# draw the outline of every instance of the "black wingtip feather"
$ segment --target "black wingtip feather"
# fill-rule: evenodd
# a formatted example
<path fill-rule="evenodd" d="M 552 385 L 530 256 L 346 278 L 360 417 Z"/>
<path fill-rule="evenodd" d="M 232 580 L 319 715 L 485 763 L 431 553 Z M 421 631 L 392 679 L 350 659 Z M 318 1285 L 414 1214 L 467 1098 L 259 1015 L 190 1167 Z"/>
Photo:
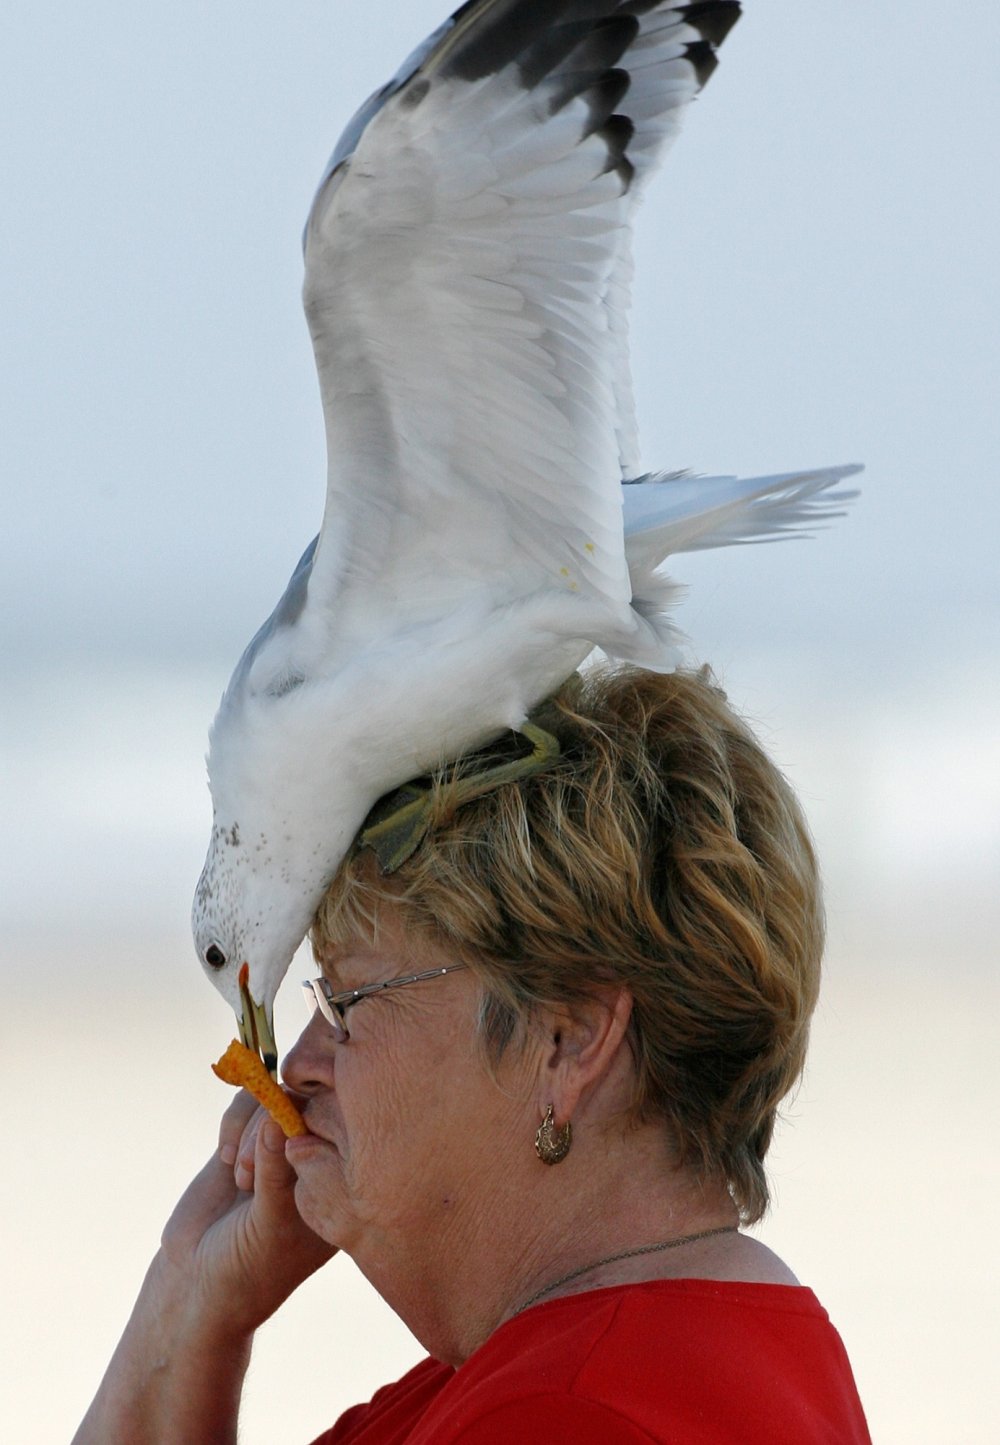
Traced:
<path fill-rule="evenodd" d="M 703 87 L 714 72 L 718 65 L 718 59 L 712 44 L 703 40 L 691 43 L 685 47 L 685 55 L 695 72 L 699 87 Z"/>
<path fill-rule="evenodd" d="M 585 99 L 590 109 L 590 123 L 585 134 L 600 130 L 615 113 L 630 88 L 631 80 L 627 71 L 620 69 L 612 69 L 601 75 L 593 78 L 591 83 L 574 91 Z"/>
<path fill-rule="evenodd" d="M 639 28 L 638 20 L 630 16 L 616 16 L 593 27 L 588 24 L 561 25 L 544 35 L 518 62 L 522 79 L 528 88 L 540 82 L 565 62 L 562 83 L 551 107 L 554 112 L 585 91 L 605 72 L 615 72 L 619 61 L 634 40 Z"/>
<path fill-rule="evenodd" d="M 741 6 L 738 0 L 699 0 L 686 6 L 680 12 L 688 24 L 697 30 L 704 40 L 715 46 L 721 45 L 741 16 Z"/>
<path fill-rule="evenodd" d="M 638 18 L 657 9 L 664 0 L 557 0 L 468 0 L 452 17 L 455 24 L 451 37 L 444 41 L 443 73 L 473 82 L 517 62 L 526 86 L 531 89 L 577 49 L 581 50 L 579 69 L 614 67 L 621 58 L 638 29 Z M 740 0 L 694 0 L 674 11 L 703 38 L 688 47 L 688 54 L 703 85 L 715 67 L 714 48 L 721 44 L 741 16 Z"/>
<path fill-rule="evenodd" d="M 625 189 L 629 188 L 636 169 L 626 153 L 635 131 L 634 123 L 625 115 L 613 114 L 595 131 L 601 136 L 608 148 L 608 161 L 604 169 L 606 173 L 613 170 L 617 172 Z"/>
<path fill-rule="evenodd" d="M 609 147 L 607 170 L 616 170 L 627 188 L 635 172 L 626 152 L 635 130 L 632 121 L 617 111 L 630 85 L 625 57 L 640 27 L 640 18 L 660 8 L 662 0 L 531 0 L 471 0 L 455 13 L 456 29 L 443 45 L 442 72 L 472 82 L 516 62 L 524 86 L 531 90 L 552 78 L 548 104 L 553 113 L 581 96 L 591 110 L 586 134 L 601 134 Z M 718 65 L 716 50 L 741 16 L 739 0 L 695 0 L 672 11 L 701 38 L 686 45 L 684 53 L 701 88 Z"/>
<path fill-rule="evenodd" d="M 540 0 L 497 0 L 490 6 L 476 0 L 460 8 L 453 18 L 456 22 L 453 38 L 444 40 L 444 49 L 448 53 L 442 72 L 467 81 L 475 81 L 499 71 L 512 62 L 523 61 L 527 52 L 539 41 L 540 29 Z M 584 4 L 574 4 L 569 0 L 545 0 L 544 19 L 549 33 L 562 24 L 565 13 L 569 11 L 568 22 L 592 22 L 607 12 L 607 0 L 584 0 Z M 478 8 L 484 12 L 478 21 L 474 13 Z M 467 16 L 470 22 L 466 28 L 463 24 Z"/>

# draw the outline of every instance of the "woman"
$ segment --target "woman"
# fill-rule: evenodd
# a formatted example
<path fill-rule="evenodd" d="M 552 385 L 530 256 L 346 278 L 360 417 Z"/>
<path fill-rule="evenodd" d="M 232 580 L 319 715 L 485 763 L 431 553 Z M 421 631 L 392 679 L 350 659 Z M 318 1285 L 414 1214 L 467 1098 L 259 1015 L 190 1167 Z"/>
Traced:
<path fill-rule="evenodd" d="M 793 793 L 705 674 L 661 676 L 627 671 L 574 679 L 542 718 L 563 749 L 548 771 L 457 804 L 455 779 L 436 781 L 433 828 L 412 857 L 387 878 L 363 847 L 345 862 L 317 916 L 312 940 L 323 974 L 308 990 L 317 1009 L 282 1070 L 311 1132 L 290 1142 L 242 1096 L 225 1115 L 219 1151 L 182 1197 L 78 1442 L 234 1441 L 240 1391 L 254 1329 L 337 1249 L 344 1249 L 427 1349 L 429 1358 L 321 1437 L 332 1445 L 516 1442 L 857 1442 L 869 1439 L 844 1349 L 820 1305 L 783 1262 L 739 1227 L 760 1218 L 768 1203 L 764 1163 L 779 1103 L 800 1075 L 818 983 L 822 922 L 815 858 Z"/>

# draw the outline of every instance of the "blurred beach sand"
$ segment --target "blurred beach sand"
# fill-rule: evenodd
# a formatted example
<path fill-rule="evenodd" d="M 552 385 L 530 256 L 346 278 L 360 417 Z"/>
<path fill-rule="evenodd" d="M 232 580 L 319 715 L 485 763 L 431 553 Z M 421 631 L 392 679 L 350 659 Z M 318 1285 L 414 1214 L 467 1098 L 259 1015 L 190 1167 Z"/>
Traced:
<path fill-rule="evenodd" d="M 1000 1436 L 1000 1394 L 994 1362 L 1000 1335 L 1000 1273 L 990 1217 L 1000 1182 L 995 1144 L 1000 1092 L 996 1023 L 1000 1007 L 998 974 L 944 960 L 936 967 L 874 957 L 867 962 L 830 955 L 806 1080 L 788 1109 L 771 1157 L 775 1205 L 759 1232 L 818 1293 L 845 1340 L 878 1445 L 993 1445 Z M 24 1101 L 13 1117 L 16 1144 L 1 1205 L 7 1272 L 2 1348 L 8 1369 L 0 1415 L 2 1437 L 53 1445 L 69 1439 L 104 1369 L 174 1200 L 213 1146 L 217 1117 L 229 1097 L 207 1068 L 231 1036 L 230 1020 L 182 953 L 164 947 L 151 966 L 148 939 L 128 984 L 127 943 L 119 937 L 114 957 L 74 958 L 73 977 L 115 979 L 118 987 L 85 995 L 24 988 L 31 975 L 59 976 L 59 957 L 34 957 L 9 970 L 14 1017 L 7 1022 L 4 1072 Z M 315 1278 L 259 1333 L 240 1432 L 243 1445 L 310 1440 L 344 1409 L 408 1367 L 422 1352 L 347 1260 L 339 1260 Z M 297 1000 L 287 988 L 278 1011 L 279 1042 L 289 1043 L 298 1026 Z"/>

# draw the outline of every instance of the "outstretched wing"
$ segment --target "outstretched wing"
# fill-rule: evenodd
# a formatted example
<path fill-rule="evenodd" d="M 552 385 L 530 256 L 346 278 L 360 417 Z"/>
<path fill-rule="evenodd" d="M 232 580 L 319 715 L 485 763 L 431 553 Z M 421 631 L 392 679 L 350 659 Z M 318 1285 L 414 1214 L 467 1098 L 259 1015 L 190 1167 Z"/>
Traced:
<path fill-rule="evenodd" d="M 623 551 L 620 479 L 638 469 L 626 336 L 630 218 L 643 183 L 678 127 L 681 113 L 715 66 L 715 49 L 740 13 L 732 1 L 619 0 L 473 0 L 454 15 L 350 125 L 317 195 L 306 229 L 305 301 L 320 376 L 329 452 L 327 509 L 299 615 L 300 643 L 313 628 L 329 652 L 331 618 L 345 653 L 378 630 L 378 619 L 441 611 L 478 589 L 490 605 L 552 583 L 602 596 L 612 609 L 627 609 L 631 592 Z"/>

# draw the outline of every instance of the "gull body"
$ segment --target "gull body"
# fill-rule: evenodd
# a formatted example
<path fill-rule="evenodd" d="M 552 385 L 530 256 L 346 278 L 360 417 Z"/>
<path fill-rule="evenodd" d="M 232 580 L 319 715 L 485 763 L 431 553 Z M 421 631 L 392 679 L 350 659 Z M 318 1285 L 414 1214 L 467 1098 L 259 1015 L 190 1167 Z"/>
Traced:
<path fill-rule="evenodd" d="M 776 537 L 830 514 L 845 494 L 830 491 L 853 467 L 747 480 L 641 473 L 628 364 L 627 329 L 631 220 L 643 186 L 715 63 L 715 50 L 740 12 L 731 0 L 682 5 L 670 0 L 473 0 L 434 33 L 350 123 L 322 179 L 305 231 L 305 304 L 316 354 L 327 433 L 328 483 L 324 521 L 273 612 L 237 665 L 213 725 L 208 763 L 214 815 L 209 850 L 192 909 L 196 947 L 209 976 L 240 1016 L 245 1038 L 273 1056 L 273 998 L 327 885 L 374 802 L 396 786 L 515 728 L 598 647 L 611 656 L 665 671 L 676 665 L 677 639 L 668 612 L 675 591 L 659 566 L 674 551 Z"/>

